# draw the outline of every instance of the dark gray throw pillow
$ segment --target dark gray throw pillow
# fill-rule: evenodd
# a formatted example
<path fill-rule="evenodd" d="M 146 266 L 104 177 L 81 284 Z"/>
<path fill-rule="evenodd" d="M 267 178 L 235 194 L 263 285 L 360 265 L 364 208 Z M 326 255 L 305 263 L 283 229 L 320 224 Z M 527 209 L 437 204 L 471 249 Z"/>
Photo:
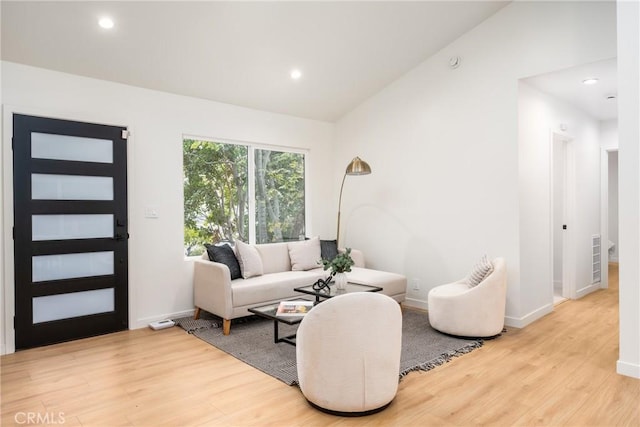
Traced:
<path fill-rule="evenodd" d="M 237 279 L 242 277 L 239 263 L 233 250 L 227 243 L 222 245 L 205 245 L 210 261 L 216 262 L 224 264 L 228 266 L 232 280 Z"/>
<path fill-rule="evenodd" d="M 320 240 L 321 251 L 321 255 L 322 259 L 325 259 L 330 261 L 334 259 L 338 255 L 337 240 Z"/>

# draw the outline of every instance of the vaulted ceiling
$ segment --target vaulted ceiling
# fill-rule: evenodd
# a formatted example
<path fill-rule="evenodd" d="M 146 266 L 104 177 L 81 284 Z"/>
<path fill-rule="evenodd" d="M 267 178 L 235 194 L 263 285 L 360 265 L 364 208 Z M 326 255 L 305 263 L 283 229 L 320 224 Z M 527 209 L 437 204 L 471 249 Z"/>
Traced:
<path fill-rule="evenodd" d="M 2 1 L 1 55 L 4 60 L 152 89 L 318 120 L 334 121 L 509 3 L 504 1 L 463 1 L 289 2 L 129 1 L 107 2 L 85 1 Z M 112 17 L 115 26 L 109 30 L 97 26 L 102 16 Z M 289 75 L 295 67 L 303 73 L 301 79 L 293 80 Z"/>

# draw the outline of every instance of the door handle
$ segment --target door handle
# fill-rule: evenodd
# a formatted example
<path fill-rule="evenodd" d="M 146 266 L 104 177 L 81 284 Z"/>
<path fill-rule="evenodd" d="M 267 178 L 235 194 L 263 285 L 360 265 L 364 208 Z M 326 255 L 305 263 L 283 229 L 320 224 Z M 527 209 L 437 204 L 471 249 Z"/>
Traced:
<path fill-rule="evenodd" d="M 116 235 L 115 233 L 114 240 L 116 241 L 120 241 L 124 240 L 129 239 L 129 233 L 126 233 L 126 238 L 124 235 L 117 233 Z"/>

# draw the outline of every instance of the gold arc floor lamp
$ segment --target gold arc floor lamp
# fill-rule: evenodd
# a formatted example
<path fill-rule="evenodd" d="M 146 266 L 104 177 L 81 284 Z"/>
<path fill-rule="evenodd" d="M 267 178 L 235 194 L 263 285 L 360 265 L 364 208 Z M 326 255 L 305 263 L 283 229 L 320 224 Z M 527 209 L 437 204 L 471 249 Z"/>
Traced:
<path fill-rule="evenodd" d="M 346 179 L 347 175 L 353 175 L 357 176 L 362 175 L 367 175 L 371 173 L 371 168 L 368 163 L 362 160 L 358 157 L 355 157 L 347 166 L 343 177 L 341 186 L 340 191 L 338 208 L 337 227 L 336 245 L 339 249 L 340 227 L 341 203 L 344 184 Z"/>

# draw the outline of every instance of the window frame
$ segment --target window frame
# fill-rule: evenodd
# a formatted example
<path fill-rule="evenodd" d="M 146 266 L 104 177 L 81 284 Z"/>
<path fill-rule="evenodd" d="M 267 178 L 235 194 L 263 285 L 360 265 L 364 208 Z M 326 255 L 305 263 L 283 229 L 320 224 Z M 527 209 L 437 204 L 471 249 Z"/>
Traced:
<path fill-rule="evenodd" d="M 301 154 L 305 157 L 303 162 L 304 170 L 304 207 L 305 235 L 310 235 L 310 222 L 311 202 L 309 196 L 309 158 L 311 150 L 303 148 L 238 140 L 234 140 L 223 138 L 217 138 L 200 136 L 191 134 L 182 134 L 182 145 L 186 139 L 190 139 L 214 143 L 235 145 L 246 147 L 248 157 L 247 162 L 248 184 L 247 195 L 248 199 L 247 203 L 248 207 L 249 223 L 249 244 L 256 244 L 256 210 L 255 187 L 255 150 L 264 150 L 284 152 L 297 154 Z M 182 205 L 183 209 L 182 216 L 182 230 L 184 230 L 184 185 L 183 183 Z M 184 256 L 188 259 L 198 258 L 202 255 Z M 182 176 L 184 180 L 184 164 L 182 164 Z M 184 159 L 184 147 L 181 154 Z M 182 240 L 184 250 L 184 233 Z"/>

